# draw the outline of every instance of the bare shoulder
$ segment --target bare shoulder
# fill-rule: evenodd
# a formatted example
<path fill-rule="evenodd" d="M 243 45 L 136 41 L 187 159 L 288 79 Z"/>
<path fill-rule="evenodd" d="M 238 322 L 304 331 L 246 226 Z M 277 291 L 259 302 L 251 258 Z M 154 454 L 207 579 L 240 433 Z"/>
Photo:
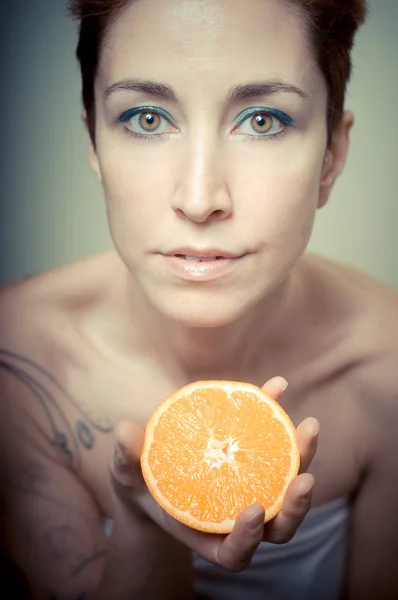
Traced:
<path fill-rule="evenodd" d="M 393 347 L 398 347 L 398 290 L 380 281 L 361 270 L 345 264 L 314 255 L 306 255 L 305 259 L 307 264 L 317 277 L 318 284 L 323 285 L 328 294 L 339 296 L 342 303 L 355 308 L 355 315 L 357 322 L 361 324 L 361 330 L 364 335 L 371 334 L 375 336 L 374 343 L 379 342 L 383 348 L 390 341 Z"/>
<path fill-rule="evenodd" d="M 60 597 L 81 598 L 96 588 L 102 572 L 106 551 L 98 504 L 83 478 L 83 467 L 89 460 L 97 462 L 92 456 L 100 424 L 94 423 L 79 397 L 69 392 L 70 362 L 80 355 L 76 323 L 84 308 L 95 302 L 89 295 L 98 295 L 98 258 L 82 261 L 4 286 L 0 293 L 0 449 L 2 457 L 0 480 L 2 513 L 1 518 L 5 552 L 24 574 L 34 597 Z"/>
<path fill-rule="evenodd" d="M 357 366 L 352 370 L 355 386 L 360 394 L 365 398 L 378 410 L 391 412 L 393 417 L 398 416 L 398 290 L 355 268 L 322 258 L 310 256 L 309 260 L 319 274 L 319 278 L 329 290 L 329 294 L 338 298 L 339 303 L 349 307 L 349 320 L 353 325 L 347 327 L 349 334 L 347 342 L 357 360 Z"/>
<path fill-rule="evenodd" d="M 104 254 L 90 257 L 32 276 L 12 281 L 0 288 L 0 347 L 24 348 L 28 351 L 31 346 L 36 354 L 44 350 L 45 341 L 57 340 L 57 325 L 64 333 L 70 323 L 71 326 L 75 317 L 81 310 L 85 310 L 97 301 L 103 288 L 103 278 L 99 275 L 108 269 L 112 254 Z"/>
<path fill-rule="evenodd" d="M 46 438 L 67 462 L 79 466 L 81 455 L 80 447 L 91 447 L 93 436 L 93 426 L 100 430 L 108 431 L 109 425 L 99 421 L 93 424 L 86 400 L 74 396 L 70 391 L 71 373 L 84 369 L 85 346 L 79 331 L 80 319 L 100 302 L 103 278 L 99 274 L 106 271 L 109 258 L 106 254 L 78 261 L 25 280 L 13 282 L 0 289 L 0 377 L 1 411 L 7 418 L 1 419 L 2 424 L 18 426 L 22 418 L 45 434 L 40 439 Z"/>

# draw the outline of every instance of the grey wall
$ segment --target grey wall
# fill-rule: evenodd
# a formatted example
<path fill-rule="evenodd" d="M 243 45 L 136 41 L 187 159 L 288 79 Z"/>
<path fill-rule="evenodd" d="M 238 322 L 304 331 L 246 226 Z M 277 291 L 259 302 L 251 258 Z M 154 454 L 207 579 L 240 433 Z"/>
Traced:
<path fill-rule="evenodd" d="M 111 243 L 107 229 L 102 191 L 89 168 L 86 156 L 87 141 L 80 119 L 80 78 L 75 57 L 76 27 L 64 14 L 64 0 L 12 0 L 2 12 L 0 44 L 2 76 L 1 115 L 1 148 L 0 281 L 45 269 L 109 247 Z M 318 215 L 310 250 L 357 266 L 398 288 L 398 112 L 398 2 L 394 0 L 370 0 L 371 13 L 367 24 L 359 34 L 354 53 L 354 73 L 346 105 L 356 113 L 356 122 L 348 168 L 337 186 L 331 201 Z"/>

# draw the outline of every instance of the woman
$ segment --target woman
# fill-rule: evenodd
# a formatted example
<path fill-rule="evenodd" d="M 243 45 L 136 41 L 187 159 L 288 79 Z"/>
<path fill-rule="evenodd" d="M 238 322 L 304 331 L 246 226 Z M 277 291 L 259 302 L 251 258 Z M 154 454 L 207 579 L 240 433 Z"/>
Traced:
<path fill-rule="evenodd" d="M 83 78 L 84 118 L 90 138 L 90 162 L 103 186 L 114 250 L 4 288 L 1 299 L 2 429 L 2 491 L 4 550 L 27 578 L 33 598 L 171 599 L 208 598 L 381 599 L 397 597 L 397 459 L 392 451 L 396 427 L 397 294 L 359 272 L 305 254 L 317 208 L 323 206 L 345 164 L 353 115 L 343 110 L 353 37 L 366 12 L 363 0 L 334 1 L 236 0 L 142 0 L 138 1 L 76 0 L 71 9 L 82 20 L 78 52 Z M 138 464 L 145 422 L 162 399 L 178 387 L 198 379 L 228 379 L 255 382 L 280 401 L 298 427 L 302 472 L 290 485 L 281 513 L 264 528 L 262 506 L 247 507 L 230 537 L 204 535 L 180 525 L 162 512 L 143 486 Z M 320 425 L 322 433 L 310 474 L 306 472 L 314 455 Z"/>

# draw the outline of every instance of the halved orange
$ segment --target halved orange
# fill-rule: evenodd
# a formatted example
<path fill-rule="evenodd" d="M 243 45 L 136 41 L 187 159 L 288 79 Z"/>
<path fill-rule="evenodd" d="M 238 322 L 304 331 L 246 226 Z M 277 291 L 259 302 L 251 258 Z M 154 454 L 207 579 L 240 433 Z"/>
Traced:
<path fill-rule="evenodd" d="M 147 424 L 141 458 L 142 473 L 148 488 L 154 498 L 168 513 L 181 522 L 197 530 L 216 533 L 230 533 L 241 510 L 252 504 L 262 504 L 265 509 L 265 523 L 271 519 L 280 511 L 285 493 L 290 482 L 298 473 L 300 457 L 296 439 L 296 430 L 288 415 L 277 402 L 264 393 L 261 389 L 251 384 L 225 381 L 199 381 L 179 389 L 164 400 L 153 413 Z"/>

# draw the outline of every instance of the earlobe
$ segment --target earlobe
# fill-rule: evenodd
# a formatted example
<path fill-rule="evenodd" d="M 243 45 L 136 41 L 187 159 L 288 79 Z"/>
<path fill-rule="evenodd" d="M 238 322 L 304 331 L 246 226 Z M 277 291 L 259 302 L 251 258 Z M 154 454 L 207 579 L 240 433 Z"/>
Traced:
<path fill-rule="evenodd" d="M 335 156 L 331 149 L 328 149 L 326 153 L 322 170 L 321 182 L 321 186 L 325 187 L 329 187 L 333 184 L 336 177 L 336 165 Z"/>

